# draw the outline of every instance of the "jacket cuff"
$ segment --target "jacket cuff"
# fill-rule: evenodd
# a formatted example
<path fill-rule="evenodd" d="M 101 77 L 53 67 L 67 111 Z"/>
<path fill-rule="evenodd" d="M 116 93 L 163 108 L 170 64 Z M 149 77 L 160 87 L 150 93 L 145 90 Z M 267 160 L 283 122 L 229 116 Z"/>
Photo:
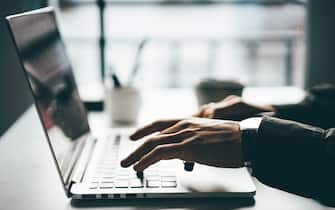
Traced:
<path fill-rule="evenodd" d="M 244 159 L 246 162 L 250 162 L 253 155 L 254 148 L 253 147 L 254 141 L 256 141 L 257 137 L 257 133 L 263 118 L 259 117 L 255 117 L 253 118 L 249 118 L 240 122 L 241 138 L 242 150 Z"/>

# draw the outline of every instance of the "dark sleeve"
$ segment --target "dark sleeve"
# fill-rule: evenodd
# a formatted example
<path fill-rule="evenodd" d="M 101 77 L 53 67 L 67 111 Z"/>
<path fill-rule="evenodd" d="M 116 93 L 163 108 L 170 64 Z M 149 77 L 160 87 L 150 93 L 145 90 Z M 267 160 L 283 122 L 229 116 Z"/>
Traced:
<path fill-rule="evenodd" d="M 326 84 L 324 85 L 316 86 L 310 90 L 305 98 L 301 103 L 289 105 L 274 105 L 277 111 L 275 116 L 280 118 L 285 119 L 297 121 L 316 126 L 324 128 L 330 128 L 335 126 L 335 86 Z"/>
<path fill-rule="evenodd" d="M 263 183 L 286 191 L 313 198 L 329 203 L 335 203 L 335 128 L 325 130 L 296 122 L 269 117 L 264 117 L 258 130 L 256 137 L 245 146 L 244 151 L 249 153 L 250 161 L 251 161 L 254 175 Z"/>

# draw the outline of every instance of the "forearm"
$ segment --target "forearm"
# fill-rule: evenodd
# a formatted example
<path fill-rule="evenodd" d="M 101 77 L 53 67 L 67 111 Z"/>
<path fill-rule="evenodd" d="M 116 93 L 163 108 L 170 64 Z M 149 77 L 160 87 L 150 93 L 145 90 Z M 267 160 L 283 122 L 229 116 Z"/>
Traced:
<path fill-rule="evenodd" d="M 245 144 L 244 152 L 248 153 L 249 159 L 252 163 L 254 174 L 259 180 L 271 186 L 302 195 L 323 200 L 327 200 L 329 196 L 335 194 L 335 175 L 334 171 L 335 141 L 335 129 L 325 130 L 286 120 L 281 120 L 276 118 L 264 117 L 258 130 L 257 135 L 249 144 Z"/>
<path fill-rule="evenodd" d="M 275 116 L 284 119 L 292 120 L 297 121 L 316 126 L 324 128 L 329 128 L 335 126 L 335 108 L 335 87 L 330 85 L 322 85 L 312 88 L 308 93 L 305 99 L 301 102 L 297 104 L 287 105 L 274 105 L 276 112 Z"/>

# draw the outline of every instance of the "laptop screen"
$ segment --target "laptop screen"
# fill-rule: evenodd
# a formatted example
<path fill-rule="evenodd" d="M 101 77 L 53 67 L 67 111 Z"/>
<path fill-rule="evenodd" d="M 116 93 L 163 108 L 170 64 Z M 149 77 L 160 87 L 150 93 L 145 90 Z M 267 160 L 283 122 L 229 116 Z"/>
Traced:
<path fill-rule="evenodd" d="M 79 96 L 78 92 L 69 60 L 66 54 L 65 48 L 58 30 L 54 13 L 51 8 L 47 8 L 12 16 L 7 18 L 18 53 L 21 62 L 32 91 L 39 114 L 48 138 L 49 144 L 55 158 L 65 186 L 68 186 L 68 176 L 73 165 L 75 152 L 79 146 L 79 139 L 89 132 L 89 127 L 84 106 Z"/>

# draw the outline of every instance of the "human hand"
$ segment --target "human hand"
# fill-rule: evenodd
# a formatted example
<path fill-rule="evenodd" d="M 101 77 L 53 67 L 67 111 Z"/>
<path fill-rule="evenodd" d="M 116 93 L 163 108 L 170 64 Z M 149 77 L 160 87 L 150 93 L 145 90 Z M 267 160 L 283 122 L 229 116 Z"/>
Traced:
<path fill-rule="evenodd" d="M 248 103 L 247 103 L 240 97 L 232 95 L 227 97 L 223 100 L 220 102 L 216 103 L 212 103 L 202 106 L 199 111 L 195 116 L 198 117 L 208 118 L 215 119 L 223 119 L 228 120 L 226 119 L 235 120 L 242 120 L 251 116 L 257 114 L 264 112 L 275 112 L 275 108 L 272 106 L 259 106 Z"/>
<path fill-rule="evenodd" d="M 163 123 L 160 121 L 153 123 L 135 132 L 130 138 L 136 140 L 160 130 L 159 134 L 148 138 L 143 144 L 121 162 L 121 166 L 128 167 L 134 164 L 135 171 L 142 171 L 151 165 L 161 160 L 178 159 L 200 163 L 213 166 L 234 168 L 243 166 L 243 158 L 241 144 L 241 134 L 238 122 L 230 121 L 196 118 L 191 118 L 178 121 L 167 121 Z M 172 123 L 167 127 L 168 123 Z"/>

